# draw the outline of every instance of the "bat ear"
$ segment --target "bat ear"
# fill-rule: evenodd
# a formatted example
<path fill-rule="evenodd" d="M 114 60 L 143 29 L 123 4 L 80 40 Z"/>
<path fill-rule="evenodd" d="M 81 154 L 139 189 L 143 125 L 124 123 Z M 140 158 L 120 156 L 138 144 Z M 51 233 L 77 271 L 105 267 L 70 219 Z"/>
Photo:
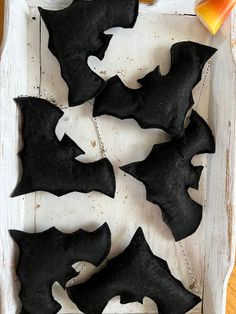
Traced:
<path fill-rule="evenodd" d="M 30 183 L 24 174 L 25 173 L 23 173 L 21 178 L 14 190 L 10 196 L 10 197 L 14 198 L 15 197 L 29 193 L 33 192 L 35 191 L 31 188 L 31 184 Z"/>
<path fill-rule="evenodd" d="M 171 51 L 172 63 L 175 63 L 179 58 L 190 57 L 194 58 L 199 64 L 202 69 L 206 63 L 214 54 L 217 50 L 215 48 L 190 41 L 187 41 L 183 42 L 177 43 L 172 46 Z"/>
<path fill-rule="evenodd" d="M 99 227 L 99 228 L 92 232 L 88 233 L 95 243 L 96 239 L 99 239 L 99 243 L 107 243 L 108 250 L 105 253 L 106 257 L 107 256 L 110 250 L 111 244 L 111 232 L 109 227 L 107 223 L 105 222 L 104 224 Z M 100 265 L 100 262 L 99 263 Z"/>
<path fill-rule="evenodd" d="M 160 66 L 158 65 L 153 71 L 149 73 L 145 76 L 142 78 L 137 80 L 137 82 L 141 84 L 143 87 L 146 84 L 148 84 L 154 80 L 158 77 L 158 74 L 161 78 L 162 74 L 161 76 Z"/>
<path fill-rule="evenodd" d="M 105 259 L 108 255 L 110 251 L 111 247 L 111 232 L 109 227 L 107 223 L 105 223 L 101 226 L 91 234 L 93 236 L 94 242 L 95 244 L 97 240 L 98 242 L 98 243 L 96 247 L 97 249 L 97 255 L 94 261 L 93 262 L 95 266 L 99 266 Z M 104 252 L 102 256 L 100 252 Z M 94 251 L 94 255 L 96 255 L 95 253 Z"/>
<path fill-rule="evenodd" d="M 24 187 L 22 186 L 21 181 L 16 187 L 10 196 L 11 197 L 13 198 L 21 195 L 26 194 L 25 191 Z"/>
<path fill-rule="evenodd" d="M 120 167 L 121 170 L 129 174 L 135 178 L 137 178 L 138 164 L 140 163 L 136 162 L 135 163 L 131 163 L 131 164 Z"/>
<path fill-rule="evenodd" d="M 202 68 L 203 68 L 208 60 L 216 53 L 217 49 L 216 49 L 212 47 L 198 44 L 196 44 L 197 46 L 196 45 L 197 52 L 199 59 L 200 64 Z"/>
<path fill-rule="evenodd" d="M 45 23 L 45 24 L 48 23 L 48 19 L 50 16 L 51 15 L 51 11 L 41 8 L 43 7 L 38 7 L 39 12 Z"/>
<path fill-rule="evenodd" d="M 106 222 L 102 225 L 92 233 L 103 236 L 105 233 L 106 237 L 111 238 L 111 232 L 109 226 L 107 222 Z"/>
<path fill-rule="evenodd" d="M 133 240 L 138 239 L 143 241 L 144 240 L 146 242 L 145 236 L 141 227 L 139 227 L 136 231 L 133 237 Z"/>
<path fill-rule="evenodd" d="M 208 153 L 215 153 L 215 141 L 214 137 L 210 128 L 206 122 L 197 112 L 193 110 L 190 118 L 191 120 L 190 126 L 188 127 L 193 129 L 194 135 L 196 132 L 196 143 L 200 138 L 201 140 L 201 148 L 200 152 L 202 151 Z"/>
<path fill-rule="evenodd" d="M 14 98 L 14 100 L 18 107 L 19 107 L 21 111 L 28 105 L 29 101 L 29 97 L 16 97 L 18 98 Z"/>
<path fill-rule="evenodd" d="M 139 247 L 140 249 L 144 251 L 145 250 L 149 251 L 152 254 L 148 243 L 145 237 L 145 235 L 141 227 L 139 227 L 136 231 L 131 241 L 131 244 L 129 244 L 135 247 L 135 248 Z"/>
<path fill-rule="evenodd" d="M 100 61 L 101 60 L 104 58 L 105 54 L 106 51 L 113 36 L 112 34 L 106 34 L 102 33 L 100 36 L 101 41 L 102 39 L 103 44 L 102 48 L 101 48 L 97 51 L 93 52 L 93 55 L 97 57 Z"/>
<path fill-rule="evenodd" d="M 22 243 L 25 237 L 24 238 L 25 233 L 21 231 L 15 230 L 9 230 L 10 235 L 17 244 L 20 245 L 20 243 Z"/>

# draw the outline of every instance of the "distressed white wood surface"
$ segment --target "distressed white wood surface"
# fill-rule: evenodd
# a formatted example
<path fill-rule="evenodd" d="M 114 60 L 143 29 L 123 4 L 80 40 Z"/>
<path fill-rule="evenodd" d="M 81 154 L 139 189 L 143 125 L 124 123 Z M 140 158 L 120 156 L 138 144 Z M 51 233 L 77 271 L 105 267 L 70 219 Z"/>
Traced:
<path fill-rule="evenodd" d="M 236 62 L 236 9 L 234 9 L 231 15 L 231 47 L 234 60 L 235 64 Z"/>
<path fill-rule="evenodd" d="M 231 39 L 228 35 L 230 27 L 230 20 L 229 18 L 217 36 L 213 39 L 213 44 L 219 48 L 218 56 L 212 67 L 212 76 L 211 81 L 212 87 L 210 97 L 210 114 L 209 112 L 210 123 L 216 138 L 216 145 L 217 149 L 215 157 L 210 157 L 208 171 L 209 187 L 207 196 L 208 204 L 206 211 L 206 219 L 208 226 L 206 229 L 206 244 L 205 251 L 207 252 L 205 260 L 204 309 L 204 313 L 225 313 L 226 292 L 229 275 L 229 271 L 233 265 L 235 254 L 235 159 L 235 122 L 236 116 L 235 111 L 236 89 L 236 70 L 231 48 Z"/>
<path fill-rule="evenodd" d="M 72 1 L 27 1 L 30 6 L 28 18 L 28 46 L 26 43 L 27 28 L 19 37 L 18 28 L 27 26 L 26 15 L 27 9 L 21 0 L 10 1 L 12 17 L 8 34 L 9 45 L 2 56 L 0 71 L 9 65 L 13 80 L 6 82 L 1 90 L 1 105 L 4 113 L 9 110 L 8 101 L 12 110 L 8 116 L 7 125 L 12 135 L 10 150 L 3 132 L 6 155 L 2 166 L 9 193 L 3 192 L 5 209 L 1 208 L 2 220 L 5 228 L 1 236 L 1 241 L 5 244 L 4 251 L 6 263 L 1 283 L 6 281 L 8 299 L 1 299 L 1 313 L 8 314 L 15 313 L 15 305 L 13 295 L 17 290 L 12 281 L 11 254 L 7 229 L 13 227 L 22 229 L 24 219 L 24 231 L 41 231 L 54 225 L 64 231 L 69 232 L 81 227 L 92 230 L 105 221 L 109 222 L 113 236 L 111 256 L 119 253 L 127 244 L 138 226 L 142 226 L 153 251 L 158 255 L 167 260 L 173 273 L 189 288 L 192 283 L 180 248 L 174 242 L 170 232 L 163 222 L 158 207 L 145 201 L 145 188 L 130 176 L 125 176 L 117 167 L 135 160 L 142 159 L 148 154 L 153 144 L 168 139 L 165 133 L 158 130 L 141 130 L 134 121 L 122 121 L 109 117 L 97 118 L 109 158 L 115 166 L 117 181 L 117 193 L 114 201 L 98 193 L 83 194 L 75 193 L 59 198 L 46 193 L 36 193 L 23 197 L 12 200 L 7 198 L 13 188 L 17 178 L 16 155 L 18 139 L 16 109 L 11 99 L 19 94 L 42 95 L 49 99 L 53 97 L 65 109 L 67 102 L 67 86 L 61 78 L 58 62 L 47 49 L 48 34 L 35 6 L 39 4 L 46 7 L 61 8 Z M 200 291 L 204 291 L 203 307 L 206 314 L 224 314 L 226 282 L 227 274 L 233 263 L 234 247 L 233 227 L 234 199 L 233 200 L 234 141 L 229 142 L 229 136 L 235 138 L 234 92 L 235 88 L 234 76 L 235 68 L 230 50 L 230 26 L 228 22 L 222 32 L 213 42 L 220 50 L 213 63 L 214 76 L 210 80 L 211 98 L 207 87 L 199 104 L 198 100 L 202 85 L 201 84 L 193 91 L 199 112 L 206 118 L 209 110 L 209 121 L 217 135 L 218 148 L 217 155 L 210 159 L 207 172 L 208 190 L 207 203 L 205 198 L 206 191 L 205 176 L 201 181 L 200 191 L 191 191 L 194 198 L 205 205 L 203 221 L 195 235 L 183 242 L 185 250 L 195 274 Z M 154 68 L 157 64 L 161 64 L 163 73 L 169 69 L 169 48 L 176 41 L 190 39 L 211 45 L 211 38 L 195 17 L 167 16 L 163 18 L 159 13 L 193 14 L 193 1 L 184 1 L 160 0 L 157 8 L 142 13 L 134 30 L 109 30 L 115 35 L 104 60 L 100 62 L 94 58 L 89 59 L 90 66 L 101 75 L 107 78 L 117 72 L 127 85 L 133 87 L 137 86 L 135 80 Z M 86 104 L 82 106 L 67 109 L 57 128 L 57 133 L 60 138 L 65 131 L 87 152 L 80 160 L 90 161 L 102 158 L 96 132 L 91 117 L 92 105 Z M 132 304 L 121 306 L 117 297 L 109 303 L 105 313 L 157 313 L 156 305 L 150 300 L 145 298 L 144 305 Z M 62 313 L 79 313 L 59 286 L 55 283 L 54 296 L 63 306 Z M 83 269 L 78 281 L 83 280 L 96 270 L 87 264 L 76 266 Z M 206 164 L 206 158 L 202 155 L 194 161 Z M 19 60 L 19 50 L 13 49 L 17 43 L 22 48 Z M 125 44 L 126 49 L 116 49 L 118 43 Z M 195 309 L 190 313 L 201 313 L 201 306 Z M 26 91 L 26 81 L 23 77 L 28 78 L 28 91 Z M 220 97 L 215 96 L 223 85 Z M 0 127 L 6 132 L 6 126 L 1 123 Z M 26 72 L 26 63 L 28 59 L 28 76 Z M 24 41 L 19 42 L 21 35 Z M 14 90 L 12 85 L 17 85 Z M 0 117 L 5 119 L 5 114 Z M 28 57 L 26 51 L 28 47 Z"/>
<path fill-rule="evenodd" d="M 27 33 L 28 9 L 24 1 L 17 1 L 6 2 L 5 28 L 3 44 L 0 54 L 0 152 L 1 153 L 0 172 L 0 236 L 0 313 L 5 314 L 11 314 L 16 313 L 18 302 L 18 297 L 17 280 L 14 272 L 15 260 L 15 253 L 13 249 L 13 244 L 8 233 L 8 229 L 15 228 L 23 229 L 24 207 L 24 197 L 13 199 L 9 197 L 15 184 L 18 173 L 18 159 L 16 153 L 18 150 L 19 135 L 18 128 L 18 121 L 19 117 L 15 103 L 13 102 L 13 98 L 20 94 L 27 92 Z"/>
<path fill-rule="evenodd" d="M 190 0 L 186 1 L 180 0 L 156 0 L 154 5 L 152 7 L 148 7 L 149 10 L 157 7 L 158 9 L 158 13 L 179 14 L 194 14 L 194 5 L 196 1 L 197 0 Z M 72 3 L 72 0 L 26 0 L 26 2 L 29 6 L 33 6 L 33 8 L 37 2 L 37 6 L 41 6 L 45 8 L 55 9 L 67 7 L 68 5 Z M 143 8 L 147 8 L 147 6 L 141 4 L 142 9 Z"/>

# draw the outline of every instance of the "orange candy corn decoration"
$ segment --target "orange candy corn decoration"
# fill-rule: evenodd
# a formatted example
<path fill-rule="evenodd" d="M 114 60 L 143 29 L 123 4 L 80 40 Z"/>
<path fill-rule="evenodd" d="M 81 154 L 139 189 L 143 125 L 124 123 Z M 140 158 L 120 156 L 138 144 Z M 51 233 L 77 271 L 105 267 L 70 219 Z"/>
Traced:
<path fill-rule="evenodd" d="M 142 3 L 148 4 L 152 5 L 155 1 L 156 0 L 138 0 Z"/>
<path fill-rule="evenodd" d="M 214 35 L 215 35 L 223 23 L 230 13 L 233 8 L 236 4 L 236 0 L 208 0 L 201 2 L 196 8 L 196 13 L 202 22 L 210 32 Z"/>

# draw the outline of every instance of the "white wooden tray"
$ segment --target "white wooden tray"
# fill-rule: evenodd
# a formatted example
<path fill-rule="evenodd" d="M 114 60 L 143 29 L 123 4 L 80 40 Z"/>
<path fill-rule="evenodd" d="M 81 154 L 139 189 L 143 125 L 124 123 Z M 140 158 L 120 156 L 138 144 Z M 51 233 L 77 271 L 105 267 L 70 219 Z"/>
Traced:
<path fill-rule="evenodd" d="M 8 230 L 13 228 L 33 232 L 40 232 L 54 225 L 65 232 L 71 232 L 81 227 L 91 231 L 105 221 L 109 223 L 112 233 L 112 249 L 109 257 L 116 255 L 126 247 L 137 227 L 141 225 L 154 253 L 167 260 L 173 274 L 184 283 L 187 289 L 197 294 L 189 269 L 191 269 L 203 302 L 189 313 L 225 314 L 226 289 L 229 275 L 234 263 L 235 249 L 235 144 L 236 66 L 234 60 L 236 53 L 236 19 L 233 13 L 217 36 L 212 38 L 194 15 L 194 0 L 160 0 L 155 7 L 141 6 L 138 20 L 134 29 L 113 29 L 108 31 L 114 35 L 105 57 L 102 62 L 90 56 L 89 66 L 105 78 L 118 74 L 130 87 L 138 87 L 136 80 L 160 64 L 163 74 L 168 71 L 170 60 L 169 50 L 173 43 L 184 40 L 191 40 L 214 46 L 220 50 L 204 70 L 203 81 L 194 89 L 195 108 L 209 123 L 216 137 L 217 151 L 214 156 L 198 156 L 193 162 L 206 165 L 202 178 L 199 191 L 190 190 L 193 198 L 204 205 L 203 223 L 195 234 L 182 242 L 182 246 L 174 241 L 170 232 L 163 222 L 158 207 L 146 201 L 144 186 L 119 170 L 119 166 L 144 158 L 150 151 L 153 144 L 167 140 L 167 135 L 159 130 L 143 130 L 132 120 L 123 121 L 110 117 L 101 117 L 97 120 L 108 157 L 114 165 L 117 179 L 117 191 L 115 201 L 97 193 L 84 194 L 74 193 L 58 198 L 47 193 L 37 193 L 12 199 L 9 197 L 16 184 L 19 173 L 19 161 L 16 155 L 20 148 L 19 113 L 12 99 L 20 95 L 42 96 L 50 100 L 54 98 L 63 109 L 67 107 L 67 88 L 60 75 L 59 64 L 47 48 L 48 34 L 37 10 L 38 5 L 48 8 L 59 9 L 68 5 L 72 0 L 7 0 L 5 4 L 5 31 L 0 60 L 0 110 L 1 184 L 0 191 L 1 199 L 0 260 L 1 314 L 17 314 L 19 307 L 19 284 L 15 274 L 17 251 L 8 235 Z M 81 106 L 65 109 L 65 114 L 57 128 L 57 133 L 60 138 L 66 131 L 87 154 L 81 160 L 90 161 L 102 158 L 101 149 L 95 126 L 91 117 L 92 107 L 90 103 Z M 144 305 L 136 304 L 120 305 L 119 298 L 115 298 L 107 306 L 104 313 L 157 313 L 156 305 L 150 299 L 145 299 Z M 62 305 L 61 313 L 79 313 L 60 286 L 55 284 L 53 290 L 54 296 Z M 86 264 L 75 265 L 77 270 L 83 269 L 76 281 L 81 282 L 97 270 Z"/>

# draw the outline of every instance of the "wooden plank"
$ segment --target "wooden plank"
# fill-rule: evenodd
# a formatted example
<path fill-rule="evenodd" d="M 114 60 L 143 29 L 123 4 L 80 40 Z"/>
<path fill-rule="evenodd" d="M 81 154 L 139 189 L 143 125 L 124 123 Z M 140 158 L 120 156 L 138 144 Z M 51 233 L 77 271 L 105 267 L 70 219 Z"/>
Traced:
<path fill-rule="evenodd" d="M 206 220 L 207 224 L 206 231 L 205 265 L 204 304 L 204 312 L 214 314 L 225 313 L 227 283 L 228 281 L 228 274 L 233 264 L 235 248 L 235 187 L 235 117 L 236 81 L 235 73 L 236 68 L 232 56 L 229 33 L 230 25 L 230 20 L 229 18 L 218 34 L 213 40 L 213 45 L 219 48 L 216 59 L 212 66 L 210 105 L 210 114 L 209 112 L 210 123 L 216 138 L 216 144 L 217 150 L 214 156 L 209 157 L 210 163 L 208 169 L 209 184 L 208 189 L 207 206 L 206 210 L 207 214 Z"/>
<path fill-rule="evenodd" d="M 66 7 L 72 3 L 72 0 L 26 0 L 27 5 L 30 6 L 35 7 L 39 6 L 44 8 L 47 9 L 61 9 Z"/>
<path fill-rule="evenodd" d="M 159 13 L 170 14 L 186 14 L 193 15 L 195 14 L 194 10 L 196 1 L 194 0 L 182 1 L 184 0 L 156 0 L 153 5 L 152 7 L 148 6 L 149 11 L 151 9 L 157 10 L 155 11 Z M 142 9 L 145 8 L 145 7 L 146 6 L 141 4 L 140 6 Z"/>
<path fill-rule="evenodd" d="M 27 94 L 27 7 L 23 1 L 16 0 L 6 1 L 6 17 L 5 30 L 7 37 L 5 36 L 4 46 L 0 58 L 0 80 L 1 84 L 0 93 L 0 146 L 1 152 L 0 175 L 1 179 L 0 184 L 0 197 L 1 201 L 0 214 L 1 227 L 0 230 L 0 254 L 1 260 L 0 283 L 1 289 L 0 312 L 4 314 L 11 314 L 16 313 L 18 306 L 18 299 L 17 295 L 18 289 L 18 282 L 15 275 L 15 263 L 16 251 L 12 251 L 13 243 L 8 234 L 8 229 L 15 228 L 22 229 L 23 225 L 24 211 L 24 196 L 12 199 L 10 195 L 15 186 L 19 171 L 18 170 L 19 165 L 17 155 L 19 143 L 19 133 L 18 124 L 19 114 L 13 99 L 19 95 L 19 94 Z"/>
<path fill-rule="evenodd" d="M 194 12 L 195 0 L 190 0 L 186 1 L 180 0 L 157 0 L 151 8 L 153 8 L 153 9 L 157 8 L 158 9 L 158 13 L 179 14 L 194 14 Z M 60 9 L 65 7 L 69 5 L 72 1 L 73 0 L 37 0 L 37 5 L 47 8 Z M 26 0 L 29 6 L 35 6 L 36 0 Z M 142 4 L 139 6 L 143 9 L 144 9 L 146 5 Z"/>
<path fill-rule="evenodd" d="M 231 15 L 231 44 L 232 52 L 235 63 L 236 63 L 236 9 L 234 9 Z"/>
<path fill-rule="evenodd" d="M 37 7 L 29 7 L 28 26 L 28 65 L 27 88 L 27 94 L 31 96 L 39 97 L 40 93 L 41 75 L 41 64 L 41 44 L 40 46 L 41 38 L 40 40 L 41 32 L 41 18 Z M 24 230 L 28 232 L 36 232 L 36 224 L 37 206 L 36 193 L 26 194 L 25 201 L 25 205 Z"/>
<path fill-rule="evenodd" d="M 4 0 L 0 0 L 0 47 L 1 45 L 3 33 L 4 15 Z"/>

